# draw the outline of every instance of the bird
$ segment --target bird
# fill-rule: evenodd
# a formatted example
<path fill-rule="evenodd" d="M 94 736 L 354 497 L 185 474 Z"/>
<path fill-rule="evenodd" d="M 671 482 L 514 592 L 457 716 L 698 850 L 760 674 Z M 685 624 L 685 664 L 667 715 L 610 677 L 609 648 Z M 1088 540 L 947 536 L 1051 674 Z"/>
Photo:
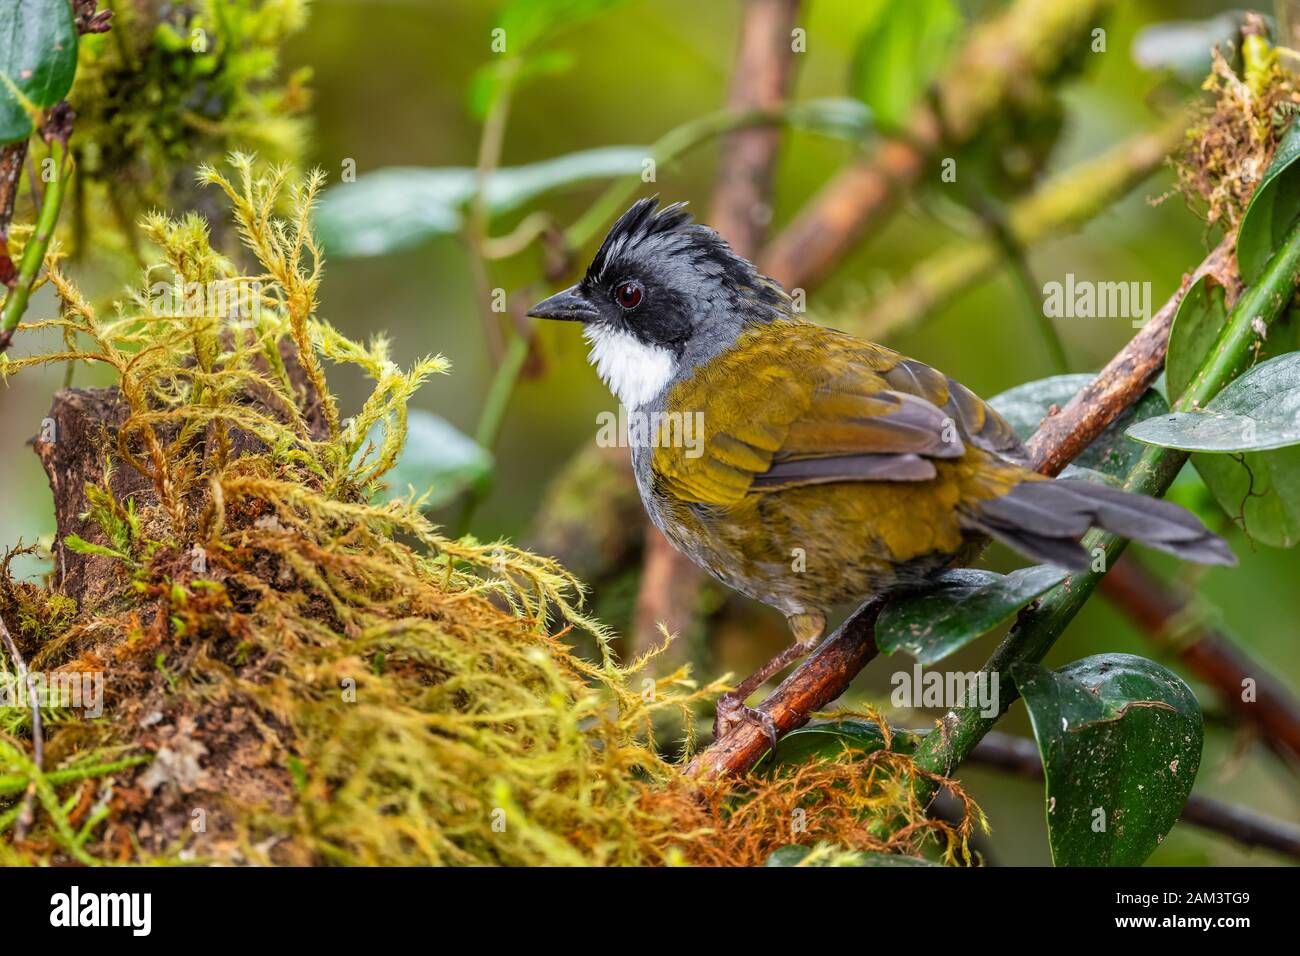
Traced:
<path fill-rule="evenodd" d="M 1027 453 L 1010 424 L 966 386 L 916 359 L 804 318 L 787 291 L 734 251 L 716 231 L 693 220 L 682 202 L 664 206 L 654 197 L 638 200 L 613 224 L 580 281 L 533 306 L 530 317 L 579 322 L 597 374 L 637 421 L 653 423 L 629 439 L 635 481 L 649 518 L 672 545 L 726 586 L 781 612 L 793 636 L 786 649 L 717 700 L 715 740 L 743 721 L 755 722 L 776 742 L 773 720 L 745 702 L 765 681 L 818 646 L 835 606 L 883 599 L 918 588 L 951 565 L 970 563 L 993 538 L 1034 560 L 1080 571 L 1092 560 L 1077 539 L 1093 525 L 1197 563 L 1234 564 L 1229 545 L 1181 506 L 1082 478 L 1048 479 L 1029 468 Z"/>

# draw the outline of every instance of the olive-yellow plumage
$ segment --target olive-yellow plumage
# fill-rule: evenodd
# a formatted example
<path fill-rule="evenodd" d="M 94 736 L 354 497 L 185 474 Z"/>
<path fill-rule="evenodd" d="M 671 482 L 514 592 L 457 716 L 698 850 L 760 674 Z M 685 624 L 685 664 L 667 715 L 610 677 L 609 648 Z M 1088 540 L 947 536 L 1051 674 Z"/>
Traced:
<path fill-rule="evenodd" d="M 754 328 L 694 375 L 668 388 L 662 410 L 679 416 L 701 412 L 703 447 L 657 447 L 651 453 L 652 491 L 667 538 L 729 585 L 788 614 L 829 611 L 834 604 L 882 593 L 944 565 L 968 543 L 962 515 L 1036 476 L 961 437 L 985 434 L 1005 448 L 1015 447 L 1014 433 L 998 415 L 964 389 L 928 368 L 887 349 L 807 323 L 783 320 Z M 933 477 L 911 481 L 836 480 L 837 473 L 762 480 L 775 464 L 860 455 L 921 455 L 942 445 L 945 424 L 957 455 L 928 459 Z M 936 432 L 892 424 L 909 397 L 919 398 L 935 410 Z M 961 394 L 951 418 L 941 413 L 956 391 Z"/>
<path fill-rule="evenodd" d="M 820 638 L 828 612 L 840 602 L 862 602 L 919 583 L 947 564 L 967 559 L 993 535 L 1035 559 L 1081 568 L 1089 559 L 1076 540 L 1090 525 L 1105 527 L 1192 560 L 1232 563 L 1226 544 L 1180 507 L 1082 480 L 1048 480 L 1026 468 L 1024 450 L 1008 423 L 964 386 L 919 361 L 802 319 L 783 290 L 674 205 L 656 213 L 655 200 L 641 200 L 613 226 L 581 283 L 535 306 L 531 315 L 581 321 L 595 367 L 622 402 L 651 423 L 632 444 L 633 465 L 646 511 L 671 543 L 722 582 L 785 613 L 796 644 L 719 703 L 719 731 L 743 716 L 771 722 L 743 705 L 744 695 Z"/>

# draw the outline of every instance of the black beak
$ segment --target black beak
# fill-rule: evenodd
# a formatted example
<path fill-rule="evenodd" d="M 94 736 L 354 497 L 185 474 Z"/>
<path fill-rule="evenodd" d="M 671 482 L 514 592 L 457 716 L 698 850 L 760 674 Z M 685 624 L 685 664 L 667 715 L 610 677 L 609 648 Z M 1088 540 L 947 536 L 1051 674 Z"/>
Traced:
<path fill-rule="evenodd" d="M 538 303 L 529 310 L 528 315 L 536 318 L 575 321 L 587 321 L 599 317 L 599 312 L 585 297 L 575 285 L 552 296 Z"/>

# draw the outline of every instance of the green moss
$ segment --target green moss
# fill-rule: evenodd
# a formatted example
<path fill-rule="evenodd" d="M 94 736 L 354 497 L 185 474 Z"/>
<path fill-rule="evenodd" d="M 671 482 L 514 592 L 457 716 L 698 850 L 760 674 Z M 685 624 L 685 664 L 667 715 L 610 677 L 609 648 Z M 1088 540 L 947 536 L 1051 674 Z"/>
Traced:
<path fill-rule="evenodd" d="M 852 848 L 914 852 L 931 830 L 922 820 L 886 846 L 862 822 L 865 815 L 924 817 L 897 779 L 910 759 L 896 753 L 871 765 L 832 762 L 771 780 L 689 782 L 661 753 L 694 751 L 693 707 L 723 690 L 720 682 L 697 685 L 686 667 L 655 677 L 653 656 L 620 667 L 605 629 L 581 610 L 582 585 L 556 562 L 503 543 L 451 538 L 424 518 L 417 501 L 372 502 L 405 439 L 407 401 L 428 377 L 448 370 L 436 355 L 398 367 L 382 335 L 365 344 L 346 339 L 315 312 L 321 265 L 308 220 L 322 178 L 314 173 L 297 186 L 285 168 L 256 169 L 250 158 L 234 155 L 232 177 L 206 168 L 200 178 L 226 195 L 253 267 L 242 271 L 210 249 L 202 220 L 151 215 L 141 225 L 166 262 L 109 318 L 101 317 L 50 259 L 48 278 L 61 300 L 60 318 L 28 325 L 62 330 L 67 350 L 8 361 L 9 373 L 52 362 L 94 362 L 115 373 L 126 419 L 98 453 L 110 462 L 105 480 L 84 490 L 93 531 L 75 543 L 109 593 L 96 604 L 75 609 L 64 596 L 0 576 L 0 614 L 19 607 L 31 669 L 106 673 L 104 718 L 49 710 L 44 766 L 36 765 L 25 720 L 0 730 L 0 856 L 15 861 L 182 860 L 365 864 L 637 864 L 675 862 L 759 862 L 789 839 L 790 811 L 820 807 L 815 837 Z M 233 317 L 158 288 L 225 283 L 257 287 L 255 307 Z M 370 396 L 347 416 L 328 387 L 326 365 L 352 365 L 372 380 Z M 114 469 L 132 469 L 148 489 L 128 496 L 115 492 Z M 656 723 L 682 728 L 683 740 L 670 747 L 655 740 Z M 198 835 L 187 825 L 196 808 L 221 811 Z M 594 660 L 568 646 L 581 630 L 591 637 Z M 23 841 L 12 840 L 27 804 L 35 811 Z M 947 829 L 950 857 L 968 831 Z"/>
<path fill-rule="evenodd" d="M 77 114 L 73 146 L 78 168 L 73 250 L 133 252 L 135 241 L 134 217 L 153 207 L 191 207 L 202 201 L 192 188 L 194 163 L 218 160 L 234 148 L 252 149 L 273 162 L 300 162 L 307 128 L 302 116 L 310 102 L 307 70 L 279 77 L 280 47 L 306 23 L 307 0 L 199 0 L 189 3 L 137 0 L 113 3 L 113 30 L 81 39 L 76 82 L 70 100 Z M 100 223 L 92 211 L 111 210 L 111 219 Z"/>

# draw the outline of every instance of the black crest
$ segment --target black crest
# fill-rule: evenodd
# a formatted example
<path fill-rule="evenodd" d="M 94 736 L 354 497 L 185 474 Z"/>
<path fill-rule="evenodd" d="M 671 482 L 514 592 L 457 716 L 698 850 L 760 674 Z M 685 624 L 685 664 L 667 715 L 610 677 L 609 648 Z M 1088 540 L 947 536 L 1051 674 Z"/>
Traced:
<path fill-rule="evenodd" d="M 599 281 L 613 258 L 621 251 L 654 236 L 685 229 L 693 225 L 693 219 L 686 210 L 687 202 L 673 203 L 656 212 L 659 201 L 658 196 L 638 200 L 613 225 L 595 255 L 587 271 L 587 278 L 592 281 Z"/>
<path fill-rule="evenodd" d="M 612 226 L 588 268 L 583 284 L 587 288 L 600 287 L 606 280 L 616 280 L 628 265 L 643 281 L 659 286 L 654 295 L 662 305 L 665 295 L 676 295 L 690 288 L 692 280 L 703 276 L 742 301 L 785 311 L 788 307 L 788 298 L 777 283 L 761 275 L 748 260 L 736 254 L 717 232 L 705 225 L 694 222 L 683 201 L 659 208 L 657 196 L 638 200 Z"/>

